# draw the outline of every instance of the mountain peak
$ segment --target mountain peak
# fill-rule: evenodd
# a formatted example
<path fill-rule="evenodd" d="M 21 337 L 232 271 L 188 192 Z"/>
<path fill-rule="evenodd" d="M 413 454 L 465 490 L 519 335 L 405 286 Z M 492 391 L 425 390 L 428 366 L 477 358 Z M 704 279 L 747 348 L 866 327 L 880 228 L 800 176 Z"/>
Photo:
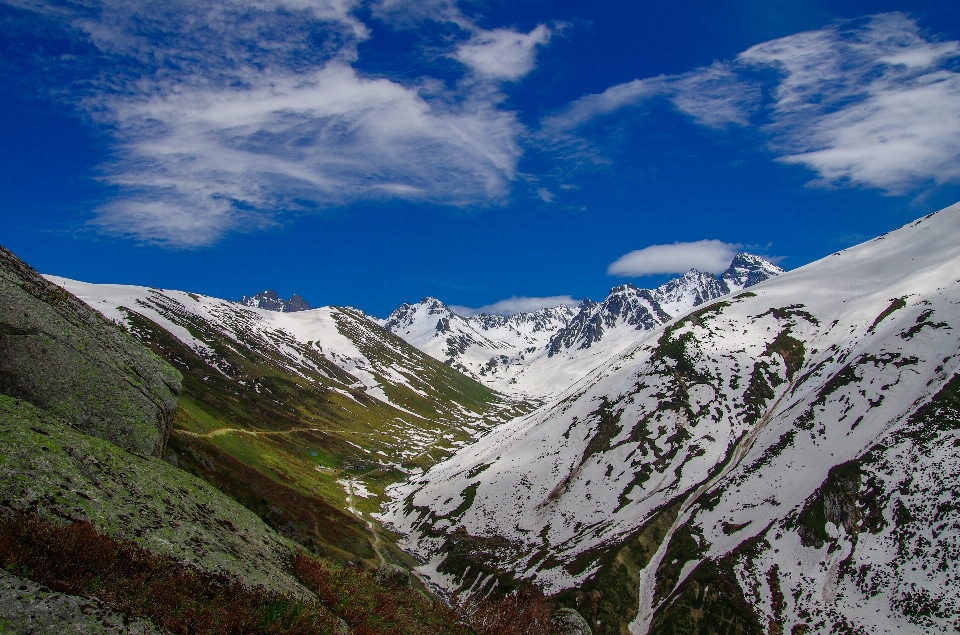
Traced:
<path fill-rule="evenodd" d="M 729 268 L 721 275 L 721 279 L 726 285 L 729 292 L 738 291 L 784 273 L 784 269 L 764 258 L 753 254 L 742 252 L 735 255 Z"/>
<path fill-rule="evenodd" d="M 308 310 L 312 308 L 300 295 L 296 294 L 292 295 L 289 300 L 283 301 L 273 289 L 268 289 L 251 296 L 244 295 L 239 304 L 256 308 L 279 312 L 294 312 Z"/>

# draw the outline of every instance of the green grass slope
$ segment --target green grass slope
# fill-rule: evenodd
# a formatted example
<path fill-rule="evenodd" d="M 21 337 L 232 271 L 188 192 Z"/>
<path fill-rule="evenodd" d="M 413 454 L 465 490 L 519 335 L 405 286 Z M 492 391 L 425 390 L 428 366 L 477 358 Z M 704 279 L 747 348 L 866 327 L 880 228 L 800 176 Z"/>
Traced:
<path fill-rule="evenodd" d="M 485 429 L 530 407 L 509 400 L 414 348 L 351 308 L 331 309 L 338 331 L 360 351 L 386 399 L 373 397 L 357 376 L 333 362 L 324 342 L 302 342 L 284 332 L 245 323 L 245 308 L 212 321 L 169 294 L 153 293 L 149 305 L 122 309 L 128 331 L 183 373 L 183 385 L 169 445 L 168 460 L 211 483 L 261 517 L 276 530 L 313 550 L 341 560 L 411 564 L 392 546 L 393 538 L 370 517 L 386 499 L 385 488 L 433 465 Z M 207 346 L 206 355 L 172 335 L 173 325 Z"/>

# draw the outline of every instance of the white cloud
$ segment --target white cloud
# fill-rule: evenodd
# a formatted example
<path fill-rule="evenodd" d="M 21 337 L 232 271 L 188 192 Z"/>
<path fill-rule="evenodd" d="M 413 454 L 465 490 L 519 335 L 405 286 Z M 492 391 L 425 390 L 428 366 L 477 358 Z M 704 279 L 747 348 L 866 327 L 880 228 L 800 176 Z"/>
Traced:
<path fill-rule="evenodd" d="M 537 188 L 537 196 L 542 200 L 547 203 L 552 203 L 555 199 L 555 195 L 549 190 L 545 188 Z"/>
<path fill-rule="evenodd" d="M 542 127 L 552 131 L 559 130 L 570 130 L 599 116 L 610 114 L 623 107 L 639 103 L 649 98 L 663 94 L 667 78 L 660 77 L 642 80 L 638 79 L 615 85 L 607 89 L 602 93 L 586 95 L 576 100 L 558 113 L 544 118 L 541 122 Z"/>
<path fill-rule="evenodd" d="M 457 314 L 467 317 L 479 314 L 500 315 L 509 316 L 518 313 L 535 311 L 539 309 L 561 306 L 575 307 L 580 303 L 567 294 L 560 296 L 534 297 L 516 296 L 477 308 L 452 305 L 448 307 Z"/>
<path fill-rule="evenodd" d="M 465 14 L 457 4 L 456 0 L 374 0 L 370 6 L 374 16 L 396 28 L 417 28 L 425 22 L 440 22 L 454 24 L 464 33 L 470 35 L 468 40 L 460 42 L 449 56 L 459 61 L 472 71 L 474 76 L 482 80 L 498 82 L 519 80 L 535 68 L 537 48 L 546 45 L 553 35 L 553 29 L 541 23 L 527 34 L 512 28 L 485 29 L 479 26 L 477 20 Z M 554 25 L 559 29 L 564 25 Z"/>
<path fill-rule="evenodd" d="M 714 128 L 750 125 L 757 114 L 764 113 L 768 119 L 758 127 L 781 162 L 806 166 L 818 174 L 811 185 L 872 187 L 899 195 L 931 183 L 960 182 L 960 74 L 955 69 L 960 53 L 960 41 L 938 41 L 923 35 L 916 22 L 897 12 L 854 22 L 841 22 L 819 30 L 800 33 L 754 46 L 734 59 L 678 75 L 635 80 L 610 87 L 603 93 L 581 97 L 562 111 L 540 122 L 548 134 L 564 133 L 623 107 L 642 104 L 654 97 L 669 99 L 677 109 L 693 117 L 698 124 Z M 763 88 L 768 89 L 773 101 L 766 110 L 760 108 Z M 778 73 L 771 79 L 755 72 L 770 69 Z"/>
<path fill-rule="evenodd" d="M 677 76 L 668 83 L 668 95 L 677 109 L 693 118 L 699 124 L 713 128 L 723 128 L 733 124 L 744 126 L 749 124 L 750 116 L 759 108 L 761 101 L 761 91 L 759 86 L 754 83 L 742 80 L 729 65 L 717 62 L 710 66 Z"/>
<path fill-rule="evenodd" d="M 308 212 L 363 199 L 406 199 L 453 206 L 497 204 L 506 200 L 521 152 L 517 139 L 523 130 L 514 113 L 501 108 L 502 94 L 476 80 L 450 90 L 429 77 L 405 84 L 389 79 L 365 76 L 353 68 L 359 42 L 368 37 L 368 28 L 353 15 L 360 0 L 183 0 L 160 3 L 138 0 L 81 0 L 68 6 L 22 0 L 11 0 L 64 23 L 71 33 L 83 32 L 109 66 L 79 99 L 82 108 L 114 136 L 114 160 L 101 168 L 103 181 L 116 187 L 117 196 L 98 210 L 93 223 L 106 231 L 181 247 L 213 243 L 227 231 L 256 229 L 284 221 L 284 214 Z M 498 71 L 484 58 L 482 41 L 472 55 L 478 68 L 512 77 L 533 63 L 533 46 L 549 37 L 549 31 L 538 29 L 521 37 L 518 51 L 507 42 L 505 66 Z"/>
<path fill-rule="evenodd" d="M 542 24 L 525 34 L 512 29 L 480 30 L 466 42 L 457 47 L 453 57 L 481 75 L 500 80 L 515 81 L 528 74 L 535 66 L 536 47 L 547 43 L 551 36 L 551 30 Z"/>
<path fill-rule="evenodd" d="M 467 99 L 453 107 L 435 99 L 428 103 L 416 91 L 388 80 L 363 78 L 348 65 L 334 60 L 312 74 L 293 76 L 274 75 L 256 85 L 178 92 L 166 86 L 157 97 L 128 96 L 109 100 L 109 109 L 121 142 L 120 160 L 106 168 L 106 181 L 120 187 L 126 195 L 103 210 L 97 222 L 108 230 L 137 235 L 146 240 L 195 245 L 210 242 L 228 229 L 249 227 L 252 216 L 260 216 L 259 224 L 267 223 L 280 210 L 310 209 L 304 200 L 316 205 L 335 205 L 362 198 L 401 198 L 456 205 L 504 199 L 521 150 L 515 140 L 519 128 L 512 114 L 500 111 L 486 101 Z M 161 223 L 157 215 L 176 206 L 180 211 Z"/>
<path fill-rule="evenodd" d="M 727 243 L 717 240 L 703 240 L 694 242 L 679 242 L 671 244 L 652 245 L 643 249 L 633 251 L 619 258 L 607 268 L 608 275 L 627 277 L 637 277 L 656 274 L 684 273 L 691 269 L 717 274 L 726 270 L 737 251 L 742 245 Z"/>
<path fill-rule="evenodd" d="M 900 14 L 875 16 L 862 25 L 839 24 L 823 30 L 803 33 L 755 46 L 739 56 L 740 62 L 774 67 L 782 73 L 774 94 L 771 122 L 765 129 L 772 135 L 771 148 L 783 154 L 781 162 L 804 165 L 820 175 L 812 184 L 824 186 L 851 185 L 879 188 L 898 195 L 929 183 L 960 182 L 960 74 L 942 65 L 960 54 L 960 42 L 935 42 L 923 36 L 915 22 Z"/>
<path fill-rule="evenodd" d="M 729 66 L 718 62 L 710 66 L 679 75 L 639 79 L 615 85 L 598 94 L 586 95 L 576 100 L 558 113 L 544 118 L 541 124 L 547 130 L 571 130 L 600 116 L 607 115 L 628 106 L 638 105 L 656 97 L 668 98 L 677 109 L 691 116 L 702 125 L 717 128 L 722 128 L 731 124 L 747 125 L 750 114 L 757 109 L 761 93 L 756 86 L 740 81 Z"/>
<path fill-rule="evenodd" d="M 388 23 L 395 27 L 406 28 L 412 28 L 427 20 L 431 20 L 439 22 L 451 22 L 467 30 L 474 29 L 474 23 L 461 12 L 455 0 L 374 0 L 370 5 L 373 14 L 376 18 Z"/>

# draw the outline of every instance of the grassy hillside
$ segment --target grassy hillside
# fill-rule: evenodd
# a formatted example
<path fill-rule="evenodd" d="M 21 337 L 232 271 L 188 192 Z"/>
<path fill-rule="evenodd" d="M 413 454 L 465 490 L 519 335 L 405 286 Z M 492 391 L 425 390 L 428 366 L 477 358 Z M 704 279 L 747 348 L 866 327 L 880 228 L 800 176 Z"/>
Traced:
<path fill-rule="evenodd" d="M 137 310 L 125 309 L 125 322 L 131 333 L 178 369 L 185 377 L 166 458 L 209 482 L 253 511 L 281 533 L 315 551 L 345 561 L 354 560 L 404 562 L 405 556 L 389 546 L 393 541 L 370 517 L 385 499 L 384 488 L 441 460 L 490 424 L 523 411 L 525 405 L 509 403 L 496 393 L 404 343 L 350 308 L 334 311 L 337 327 L 375 367 L 392 370 L 376 377 L 387 400 L 374 398 L 351 373 L 334 364 L 323 351 L 323 342 L 301 342 L 273 331 L 268 339 L 255 329 L 227 329 L 167 301 L 164 315 L 214 351 L 205 357 Z M 378 557 L 373 545 L 385 545 Z"/>

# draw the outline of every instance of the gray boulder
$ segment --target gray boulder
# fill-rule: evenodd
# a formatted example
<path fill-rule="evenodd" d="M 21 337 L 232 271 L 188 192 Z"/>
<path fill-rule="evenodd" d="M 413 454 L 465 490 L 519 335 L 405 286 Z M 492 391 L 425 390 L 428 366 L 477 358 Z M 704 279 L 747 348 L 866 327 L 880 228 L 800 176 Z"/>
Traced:
<path fill-rule="evenodd" d="M 375 577 L 380 584 L 402 587 L 412 587 L 410 572 L 404 567 L 387 563 L 383 563 L 376 569 Z"/>
<path fill-rule="evenodd" d="M 563 635 L 592 635 L 592 631 L 586 619 L 578 612 L 574 609 L 570 608 L 559 608 L 554 615 L 554 622 L 557 628 L 557 632 Z"/>

